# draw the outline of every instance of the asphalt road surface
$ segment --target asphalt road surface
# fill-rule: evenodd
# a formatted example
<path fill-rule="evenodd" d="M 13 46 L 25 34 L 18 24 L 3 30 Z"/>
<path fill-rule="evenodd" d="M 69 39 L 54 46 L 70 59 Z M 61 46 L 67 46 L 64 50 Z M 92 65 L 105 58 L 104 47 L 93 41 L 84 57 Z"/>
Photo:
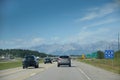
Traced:
<path fill-rule="evenodd" d="M 72 61 L 72 67 L 65 66 L 57 67 L 57 64 L 56 63 L 50 64 L 40 64 L 40 68 L 36 69 L 32 68 L 33 67 L 26 69 L 18 68 L 6 70 L 0 71 L 0 80 L 120 80 L 120 75 L 118 74 L 113 73 L 99 68 L 83 63 L 74 61 Z"/>

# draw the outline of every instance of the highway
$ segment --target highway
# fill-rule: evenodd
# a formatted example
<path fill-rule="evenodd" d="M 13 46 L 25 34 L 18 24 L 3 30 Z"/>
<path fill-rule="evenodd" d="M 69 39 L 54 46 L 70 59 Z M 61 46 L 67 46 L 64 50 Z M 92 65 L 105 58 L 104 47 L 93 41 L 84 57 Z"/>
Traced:
<path fill-rule="evenodd" d="M 72 61 L 72 67 L 65 66 L 57 67 L 57 64 L 56 63 L 50 64 L 40 64 L 40 67 L 36 69 L 31 67 L 27 69 L 22 69 L 21 67 L 12 69 L 5 70 L 1 70 L 0 73 L 0 80 L 120 80 L 120 75 L 118 74 L 113 73 L 99 68 L 83 63 L 75 61 Z"/>

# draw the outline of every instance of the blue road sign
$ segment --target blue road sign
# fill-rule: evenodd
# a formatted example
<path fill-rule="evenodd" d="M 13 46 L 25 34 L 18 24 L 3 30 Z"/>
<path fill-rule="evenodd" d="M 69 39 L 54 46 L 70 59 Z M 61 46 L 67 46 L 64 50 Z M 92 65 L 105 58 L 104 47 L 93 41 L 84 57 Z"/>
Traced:
<path fill-rule="evenodd" d="M 104 57 L 108 59 L 110 59 L 114 58 L 114 50 L 105 50 Z"/>

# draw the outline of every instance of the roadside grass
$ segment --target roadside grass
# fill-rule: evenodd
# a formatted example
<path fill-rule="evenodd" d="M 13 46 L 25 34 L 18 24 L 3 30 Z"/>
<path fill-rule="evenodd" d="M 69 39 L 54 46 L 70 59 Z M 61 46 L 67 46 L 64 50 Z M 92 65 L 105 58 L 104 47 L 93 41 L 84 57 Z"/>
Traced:
<path fill-rule="evenodd" d="M 41 60 L 40 58 L 39 63 L 43 63 L 44 62 L 42 58 Z"/>
<path fill-rule="evenodd" d="M 78 59 L 78 61 L 84 62 L 90 64 L 104 69 L 112 72 L 120 74 L 120 59 L 112 59 L 114 60 L 108 59 Z"/>
<path fill-rule="evenodd" d="M 18 60 L 16 61 L 0 61 L 0 70 L 10 69 L 11 68 L 22 67 L 22 60 Z M 42 58 L 39 62 L 39 63 L 43 63 L 43 62 Z"/>
<path fill-rule="evenodd" d="M 7 69 L 14 68 L 22 66 L 22 62 L 20 61 L 9 61 L 7 62 L 0 62 L 0 70 L 2 70 Z"/>

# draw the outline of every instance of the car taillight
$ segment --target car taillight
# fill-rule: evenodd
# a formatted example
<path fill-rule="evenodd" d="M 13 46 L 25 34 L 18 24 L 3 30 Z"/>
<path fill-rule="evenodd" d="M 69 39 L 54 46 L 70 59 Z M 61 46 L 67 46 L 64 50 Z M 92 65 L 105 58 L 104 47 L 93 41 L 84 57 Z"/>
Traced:
<path fill-rule="evenodd" d="M 58 60 L 61 60 L 61 58 L 58 58 Z"/>
<path fill-rule="evenodd" d="M 62 59 L 60 58 L 58 58 L 58 62 L 61 62 L 60 60 Z"/>

